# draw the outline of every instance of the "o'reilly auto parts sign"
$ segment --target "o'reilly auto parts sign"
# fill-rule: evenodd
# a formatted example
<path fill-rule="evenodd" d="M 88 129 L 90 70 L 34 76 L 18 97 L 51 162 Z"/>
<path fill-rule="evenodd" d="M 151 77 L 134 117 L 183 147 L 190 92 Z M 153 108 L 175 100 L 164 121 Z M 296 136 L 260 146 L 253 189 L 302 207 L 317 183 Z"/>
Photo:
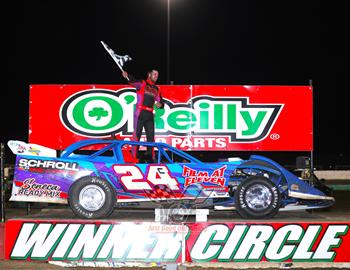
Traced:
<path fill-rule="evenodd" d="M 173 86 L 160 86 L 165 105 L 164 109 L 154 109 L 155 118 L 156 140 L 165 142 L 184 150 L 285 150 L 306 151 L 312 149 L 312 92 L 310 86 Z M 116 133 L 121 139 L 131 139 L 134 128 L 134 112 L 136 101 L 135 89 L 121 85 L 32 85 L 30 95 L 30 140 L 57 149 L 61 149 L 77 140 L 88 138 L 106 138 Z M 54 131 L 55 136 L 45 136 L 47 128 Z"/>

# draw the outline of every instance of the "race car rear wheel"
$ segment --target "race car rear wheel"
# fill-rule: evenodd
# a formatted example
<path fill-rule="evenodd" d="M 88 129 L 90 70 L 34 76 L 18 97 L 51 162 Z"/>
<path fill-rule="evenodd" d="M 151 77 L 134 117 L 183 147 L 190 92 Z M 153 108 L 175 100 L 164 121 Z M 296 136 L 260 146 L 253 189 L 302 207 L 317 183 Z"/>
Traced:
<path fill-rule="evenodd" d="M 281 196 L 279 191 L 275 184 L 273 183 L 267 178 L 260 176 L 253 176 L 242 182 L 238 187 L 234 194 L 235 198 L 236 210 L 242 218 L 263 219 L 270 218 L 277 214 L 280 206 L 281 200 Z"/>
<path fill-rule="evenodd" d="M 113 212 L 116 199 L 115 191 L 113 189 L 110 183 L 107 181 L 98 177 L 85 176 L 74 182 L 70 188 L 69 192 L 68 197 L 69 204 L 74 214 L 80 217 L 85 218 L 91 219 L 96 218 L 104 218 L 109 216 Z"/>

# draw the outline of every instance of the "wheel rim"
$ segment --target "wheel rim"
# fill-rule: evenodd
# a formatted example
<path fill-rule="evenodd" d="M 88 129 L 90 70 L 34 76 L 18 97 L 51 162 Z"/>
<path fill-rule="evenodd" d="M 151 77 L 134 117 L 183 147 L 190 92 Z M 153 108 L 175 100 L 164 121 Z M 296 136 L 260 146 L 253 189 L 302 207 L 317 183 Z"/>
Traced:
<path fill-rule="evenodd" d="M 79 201 L 82 207 L 89 211 L 96 211 L 98 210 L 104 205 L 106 197 L 104 191 L 99 186 L 95 185 L 88 185 L 81 190 L 79 194 Z"/>
<path fill-rule="evenodd" d="M 245 197 L 246 202 L 249 208 L 258 211 L 267 209 L 271 204 L 272 203 L 273 195 L 269 188 L 267 186 L 260 184 L 256 184 L 251 186 L 246 190 Z"/>

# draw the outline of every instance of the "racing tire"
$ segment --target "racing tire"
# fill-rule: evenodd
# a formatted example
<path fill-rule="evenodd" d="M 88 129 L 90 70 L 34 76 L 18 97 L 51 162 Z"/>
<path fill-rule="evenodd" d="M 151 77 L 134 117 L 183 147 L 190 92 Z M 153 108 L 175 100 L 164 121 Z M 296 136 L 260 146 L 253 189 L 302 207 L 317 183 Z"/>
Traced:
<path fill-rule="evenodd" d="M 101 178 L 93 176 L 87 176 L 81 178 L 73 183 L 70 188 L 68 194 L 68 199 L 69 205 L 72 210 L 74 214 L 82 218 L 91 219 L 96 219 L 105 218 L 112 214 L 116 201 L 116 194 L 113 188 L 109 182 Z"/>
<path fill-rule="evenodd" d="M 238 186 L 234 196 L 235 198 L 235 202 L 236 210 L 240 217 L 246 219 L 267 219 L 271 218 L 277 214 L 279 210 L 281 202 L 281 195 L 276 185 L 267 178 L 260 176 L 253 176 L 244 181 Z"/>

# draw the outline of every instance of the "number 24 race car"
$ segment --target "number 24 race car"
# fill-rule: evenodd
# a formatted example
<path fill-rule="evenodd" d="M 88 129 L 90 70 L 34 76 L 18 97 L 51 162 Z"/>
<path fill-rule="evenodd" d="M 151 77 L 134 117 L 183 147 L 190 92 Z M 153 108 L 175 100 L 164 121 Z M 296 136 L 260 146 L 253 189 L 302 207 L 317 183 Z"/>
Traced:
<path fill-rule="evenodd" d="M 113 212 L 116 206 L 147 202 L 154 202 L 158 206 L 163 203 L 181 205 L 192 208 L 206 208 L 220 210 L 236 210 L 240 217 L 248 219 L 265 219 L 274 217 L 280 210 L 294 210 L 330 207 L 335 202 L 334 198 L 310 182 L 303 180 L 271 159 L 253 154 L 247 161 L 237 158 L 220 162 L 203 162 L 185 152 L 164 143 L 156 143 L 115 140 L 88 139 L 74 143 L 61 152 L 43 146 L 16 141 L 9 141 L 8 145 L 16 157 L 14 176 L 10 201 L 37 202 L 68 204 L 77 217 L 92 219 L 106 218 Z M 135 158 L 131 151 L 137 147 L 142 154 L 147 147 L 151 147 L 155 154 L 154 160 L 146 157 Z"/>

